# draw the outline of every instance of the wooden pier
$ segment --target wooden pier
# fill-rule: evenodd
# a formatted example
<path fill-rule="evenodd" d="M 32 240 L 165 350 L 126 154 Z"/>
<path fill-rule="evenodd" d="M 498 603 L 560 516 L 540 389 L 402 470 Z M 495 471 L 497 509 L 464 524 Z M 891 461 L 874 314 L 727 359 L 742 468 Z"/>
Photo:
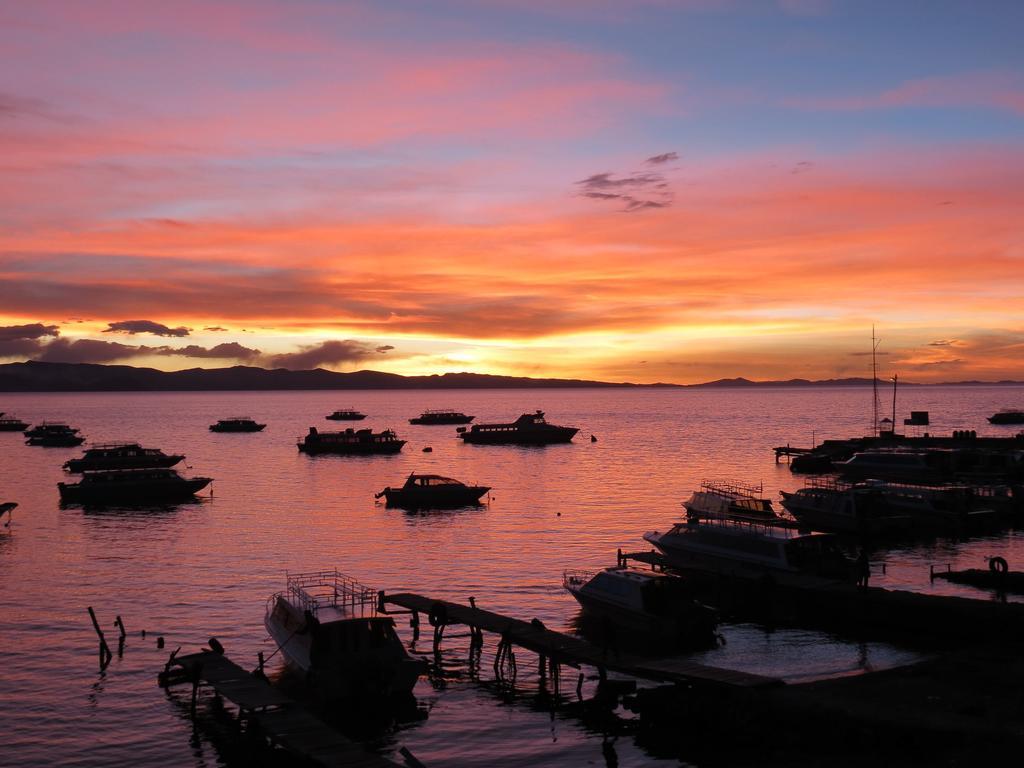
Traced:
<path fill-rule="evenodd" d="M 445 625 L 463 624 L 471 629 L 473 637 L 482 639 L 480 633 L 485 630 L 500 636 L 505 647 L 515 645 L 537 654 L 555 665 L 561 664 L 576 668 L 585 665 L 596 668 L 603 679 L 608 670 L 641 679 L 662 682 L 742 688 L 761 688 L 782 685 L 781 679 L 699 664 L 678 658 L 653 659 L 616 653 L 614 649 L 602 648 L 576 637 L 548 629 L 538 621 L 525 621 L 475 607 L 409 593 L 386 594 L 381 592 L 380 606 L 393 605 L 412 613 L 414 631 L 418 636 L 419 614 L 427 615 L 434 630 L 435 644 L 439 642 Z"/>
<path fill-rule="evenodd" d="M 815 449 L 791 446 L 787 444 L 784 446 L 778 446 L 773 448 L 776 463 L 778 463 L 782 457 L 789 458 L 795 456 L 805 455 L 813 453 Z"/>
<path fill-rule="evenodd" d="M 271 745 L 280 747 L 312 764 L 340 768 L 397 768 L 400 764 L 369 752 L 314 716 L 265 680 L 247 671 L 220 653 L 206 650 L 183 656 L 172 655 L 159 679 L 160 685 L 166 688 L 179 683 L 191 683 L 193 712 L 200 686 L 206 684 L 220 696 L 232 702 L 239 709 L 239 723 L 251 732 L 258 731 Z"/>

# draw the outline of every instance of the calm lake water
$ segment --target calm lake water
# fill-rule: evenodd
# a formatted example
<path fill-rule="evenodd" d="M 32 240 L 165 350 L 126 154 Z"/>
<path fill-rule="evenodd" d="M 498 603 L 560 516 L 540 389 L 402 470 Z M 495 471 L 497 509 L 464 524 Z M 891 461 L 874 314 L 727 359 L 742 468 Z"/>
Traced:
<path fill-rule="evenodd" d="M 640 535 L 680 517 L 680 502 L 706 477 L 762 483 L 768 495 L 803 485 L 769 450 L 774 445 L 864 434 L 869 423 L 870 392 L 857 388 L 781 390 L 591 390 L 285 393 L 1 394 L 0 409 L 29 421 L 64 419 L 81 428 L 90 443 L 130 440 L 186 454 L 191 473 L 215 478 L 212 498 L 163 511 L 103 513 L 59 506 L 56 483 L 65 477 L 60 465 L 81 450 L 26 447 L 19 433 L 0 433 L 0 499 L 20 502 L 10 529 L 0 529 L 0 720 L 4 732 L 0 765 L 61 765 L 216 766 L 225 761 L 205 731 L 194 732 L 181 696 L 169 698 L 155 682 L 170 649 L 194 650 L 215 634 L 235 660 L 254 667 L 257 651 L 273 652 L 262 623 L 265 599 L 284 585 L 285 572 L 336 567 L 379 589 L 420 592 L 463 602 L 472 595 L 484 607 L 569 630 L 579 610 L 561 587 L 562 569 L 612 566 L 617 548 L 646 549 Z M 488 638 L 478 683 L 467 678 L 465 638 L 445 642 L 446 678 L 417 684 L 418 718 L 374 731 L 368 746 L 390 756 L 404 745 L 429 766 L 604 766 L 603 732 L 539 695 L 535 658 L 522 653 L 515 692 L 492 685 L 493 638 Z M 792 681 L 890 666 L 918 658 L 913 649 L 844 640 L 816 632 L 726 625 L 727 645 L 698 655 L 705 663 L 780 675 Z M 928 580 L 928 565 L 983 566 L 984 556 L 1003 555 L 1013 567 L 1024 561 L 1024 538 L 1011 532 L 962 544 L 947 540 L 880 553 L 888 572 L 871 583 L 992 599 L 989 594 Z M 573 444 L 538 449 L 463 445 L 452 427 L 410 426 L 407 418 L 441 406 L 476 414 L 478 421 L 502 421 L 541 407 L 552 422 L 582 428 Z M 961 428 L 1010 435 L 1016 428 L 990 427 L 984 418 L 1000 408 L 1024 404 L 1020 388 L 907 388 L 900 393 L 900 420 L 910 409 L 931 411 L 933 434 Z M 363 426 L 395 428 L 408 443 L 400 456 L 371 458 L 307 457 L 294 444 L 310 425 L 332 429 L 324 414 L 349 405 L 370 414 Z M 374 503 L 374 493 L 415 471 L 438 473 L 494 487 L 491 504 L 478 510 L 415 515 Z M 124 655 L 99 673 L 96 640 L 86 610 L 91 604 L 113 638 L 112 620 L 120 613 L 130 633 Z M 213 434 L 206 427 L 220 417 L 246 413 L 269 425 L 261 434 Z M 620 766 L 674 764 L 649 755 L 627 733 L 613 744 Z M 566 689 L 575 688 L 574 674 L 562 677 Z M 155 649 L 157 635 L 166 637 L 167 649 Z"/>

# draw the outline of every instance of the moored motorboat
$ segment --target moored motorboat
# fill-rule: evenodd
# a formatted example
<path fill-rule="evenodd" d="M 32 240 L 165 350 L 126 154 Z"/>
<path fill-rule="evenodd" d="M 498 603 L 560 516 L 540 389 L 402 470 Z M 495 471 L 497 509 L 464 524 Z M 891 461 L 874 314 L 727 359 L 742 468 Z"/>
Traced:
<path fill-rule="evenodd" d="M 953 473 L 954 452 L 947 450 L 915 451 L 893 449 L 895 450 L 875 450 L 856 452 L 849 460 L 833 462 L 833 466 L 844 478 L 852 480 L 880 479 L 889 480 L 902 480 L 914 482 L 936 482 Z"/>
<path fill-rule="evenodd" d="M 79 430 L 62 423 L 44 422 L 24 432 L 27 445 L 47 447 L 72 447 L 82 444 L 86 438 L 79 435 Z"/>
<path fill-rule="evenodd" d="M 362 413 L 354 409 L 341 409 L 333 412 L 324 418 L 329 420 L 346 421 L 357 421 L 367 418 L 367 414 Z"/>
<path fill-rule="evenodd" d="M 690 499 L 683 503 L 688 515 L 700 517 L 750 517 L 768 519 L 773 519 L 777 517 L 771 501 L 763 496 L 763 487 L 757 488 L 729 481 L 703 481 L 699 490 L 693 492 Z"/>
<path fill-rule="evenodd" d="M 268 425 L 259 423 L 247 416 L 231 417 L 220 420 L 214 424 L 209 426 L 210 431 L 217 432 L 256 432 L 261 431 Z"/>
<path fill-rule="evenodd" d="M 137 443 L 114 443 L 89 446 L 82 457 L 65 462 L 64 468 L 73 473 L 109 469 L 134 469 L 171 467 L 185 459 L 184 455 L 168 455 L 159 449 L 143 447 Z"/>
<path fill-rule="evenodd" d="M 376 591 L 335 570 L 289 574 L 285 591 L 274 594 L 267 601 L 264 623 L 271 637 L 289 664 L 304 673 L 311 684 L 329 697 L 365 701 L 410 693 L 419 676 L 427 670 L 424 662 L 410 657 L 397 634 L 393 618 L 379 611 Z"/>
<path fill-rule="evenodd" d="M 0 419 L 0 432 L 12 432 L 25 431 L 29 426 L 29 424 L 19 419 L 8 416 Z"/>
<path fill-rule="evenodd" d="M 465 414 L 457 411 L 444 409 L 428 410 L 422 412 L 420 416 L 408 419 L 410 424 L 419 425 L 439 425 L 466 424 L 471 422 L 475 416 Z"/>
<path fill-rule="evenodd" d="M 1024 424 L 1024 410 L 1004 409 L 986 419 L 992 424 L 1001 425 L 1011 425 Z"/>
<path fill-rule="evenodd" d="M 909 531 L 913 522 L 913 517 L 905 511 L 901 512 L 890 507 L 881 488 L 875 483 L 848 483 L 832 480 L 815 480 L 806 487 L 793 492 L 780 491 L 783 507 L 802 525 L 812 529 L 830 532 L 864 535 Z"/>
<path fill-rule="evenodd" d="M 775 521 L 744 520 L 733 518 L 692 519 L 676 524 L 666 532 L 650 531 L 642 537 L 662 552 L 673 569 L 707 571 L 747 578 L 759 578 L 767 574 L 781 582 L 808 585 L 850 580 L 855 576 L 854 564 L 842 553 L 832 533 L 800 531 L 796 525 Z"/>
<path fill-rule="evenodd" d="M 369 429 L 355 430 L 351 428 L 338 432 L 322 432 L 311 426 L 308 433 L 297 444 L 299 451 L 309 454 L 322 454 L 326 453 L 348 455 L 394 454 L 399 452 L 406 441 L 399 439 L 391 429 L 376 433 Z"/>
<path fill-rule="evenodd" d="M 376 495 L 375 498 L 385 497 L 387 505 L 411 509 L 448 509 L 480 504 L 480 498 L 490 491 L 490 487 L 476 486 L 468 486 L 457 480 L 431 474 L 415 474 L 410 474 L 403 486 L 396 488 L 388 487 Z"/>
<path fill-rule="evenodd" d="M 479 444 L 498 444 L 543 445 L 558 443 L 569 443 L 579 428 L 552 425 L 545 420 L 543 411 L 538 410 L 534 413 L 522 415 L 512 423 L 475 424 L 469 429 L 460 431 L 459 435 L 466 443 Z"/>
<path fill-rule="evenodd" d="M 610 567 L 597 572 L 579 571 L 566 571 L 563 575 L 563 587 L 580 603 L 584 612 L 631 630 L 668 639 L 687 645 L 706 645 L 714 642 L 718 618 L 716 610 L 693 599 L 684 580 L 676 576 L 624 567 Z"/>
<path fill-rule="evenodd" d="M 193 499 L 196 493 L 211 483 L 213 479 L 205 477 L 183 477 L 174 470 L 167 468 L 104 470 L 84 473 L 80 481 L 76 483 L 58 482 L 61 502 L 84 504 L 169 504 Z"/>

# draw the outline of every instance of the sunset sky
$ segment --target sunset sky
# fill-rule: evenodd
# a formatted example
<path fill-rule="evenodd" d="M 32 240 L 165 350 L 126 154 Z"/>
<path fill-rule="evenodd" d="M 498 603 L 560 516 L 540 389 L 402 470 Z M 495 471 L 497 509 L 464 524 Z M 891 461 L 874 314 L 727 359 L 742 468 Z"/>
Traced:
<path fill-rule="evenodd" d="M 871 326 L 879 328 L 882 371 L 916 382 L 1024 377 L 1024 2 L 809 0 L 503 0 L 353 3 L 316 0 L 0 2 L 0 363 L 31 359 L 179 368 L 250 365 L 425 373 L 453 371 L 688 383 L 735 376 L 763 379 L 868 375 Z"/>

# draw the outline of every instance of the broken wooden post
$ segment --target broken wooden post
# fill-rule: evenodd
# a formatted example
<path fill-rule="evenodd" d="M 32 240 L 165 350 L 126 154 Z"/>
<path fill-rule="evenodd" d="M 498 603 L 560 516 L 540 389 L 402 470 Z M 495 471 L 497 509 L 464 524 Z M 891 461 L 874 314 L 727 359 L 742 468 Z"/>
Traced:
<path fill-rule="evenodd" d="M 112 659 L 112 654 L 101 629 L 94 610 L 90 605 L 87 609 L 100 642 L 99 654 L 100 669 L 104 671 Z"/>

